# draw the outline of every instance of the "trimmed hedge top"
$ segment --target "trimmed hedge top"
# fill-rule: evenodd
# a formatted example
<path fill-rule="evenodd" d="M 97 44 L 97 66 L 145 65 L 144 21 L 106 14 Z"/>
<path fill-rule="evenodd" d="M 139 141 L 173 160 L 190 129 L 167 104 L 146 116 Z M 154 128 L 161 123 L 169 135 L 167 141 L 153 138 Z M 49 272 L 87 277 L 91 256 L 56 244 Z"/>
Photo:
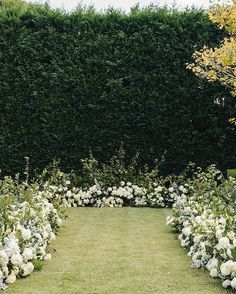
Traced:
<path fill-rule="evenodd" d="M 70 14 L 59 11 L 51 10 L 48 6 L 32 5 L 13 6 L 0 9 L 0 164 L 3 174 L 13 173 L 19 170 L 24 163 L 24 156 L 30 156 L 32 168 L 42 168 L 54 158 L 60 158 L 63 170 L 78 169 L 80 158 L 87 156 L 89 148 L 99 160 L 105 160 L 113 154 L 115 148 L 119 148 L 122 142 L 129 156 L 133 155 L 137 150 L 141 150 L 141 160 L 150 164 L 155 158 L 159 158 L 166 150 L 166 163 L 163 167 L 163 172 L 180 171 L 189 160 L 204 165 L 215 162 L 223 169 L 236 165 L 236 143 L 235 128 L 228 123 L 228 118 L 235 114 L 236 104 L 230 93 L 217 84 L 211 84 L 194 76 L 191 71 L 186 70 L 186 63 L 190 61 L 192 53 L 206 44 L 214 47 L 222 37 L 222 33 L 215 29 L 203 11 L 195 10 L 179 11 L 160 8 L 135 9 L 128 15 L 113 10 L 98 14 L 92 10 L 78 10 Z"/>

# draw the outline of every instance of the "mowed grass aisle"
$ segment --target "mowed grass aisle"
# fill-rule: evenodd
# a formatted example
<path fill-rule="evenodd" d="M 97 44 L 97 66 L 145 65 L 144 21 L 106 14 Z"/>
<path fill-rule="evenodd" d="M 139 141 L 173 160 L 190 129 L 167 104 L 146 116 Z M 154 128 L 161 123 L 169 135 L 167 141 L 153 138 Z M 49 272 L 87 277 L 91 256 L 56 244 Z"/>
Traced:
<path fill-rule="evenodd" d="M 64 224 L 56 241 L 53 245 L 56 249 L 52 261 L 46 264 L 40 272 L 36 272 L 30 277 L 18 281 L 10 287 L 5 293 L 10 294 L 16 293 L 29 294 L 71 293 L 78 294 L 144 294 L 148 293 L 163 294 L 223 294 L 228 292 L 221 288 L 218 281 L 210 278 L 208 272 L 190 268 L 190 260 L 169 227 L 165 223 L 166 216 L 171 212 L 167 209 L 131 208 L 102 209 L 86 208 L 68 209 L 69 218 Z"/>

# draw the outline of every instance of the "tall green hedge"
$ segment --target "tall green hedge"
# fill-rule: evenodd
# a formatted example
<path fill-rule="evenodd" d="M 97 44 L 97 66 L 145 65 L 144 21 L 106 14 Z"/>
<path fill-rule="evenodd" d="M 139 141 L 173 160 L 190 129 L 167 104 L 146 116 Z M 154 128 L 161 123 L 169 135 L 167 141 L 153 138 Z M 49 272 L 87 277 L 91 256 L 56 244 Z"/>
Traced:
<path fill-rule="evenodd" d="M 160 8 L 135 9 L 129 15 L 113 10 L 98 14 L 92 10 L 78 10 L 70 14 L 60 11 L 53 11 L 49 7 L 36 5 L 17 7 L 13 6 L 0 9 L 0 166 L 3 174 L 17 172 L 24 163 L 24 156 L 30 156 L 32 168 L 42 168 L 54 158 L 60 158 L 64 170 L 77 169 L 81 158 L 87 156 L 89 148 L 101 160 L 106 160 L 122 142 L 129 156 L 140 150 L 142 162 L 150 163 L 166 151 L 165 172 L 181 170 L 187 162 L 192 161 L 202 165 L 216 163 L 224 169 L 236 166 L 236 131 L 227 121 L 236 112 L 235 101 L 219 84 L 210 84 L 204 80 L 198 78 L 186 68 L 186 63 L 190 61 L 193 51 L 200 48 L 205 44 L 215 46 L 222 37 L 222 33 L 216 30 L 203 11 L 195 10 L 179 11 Z"/>

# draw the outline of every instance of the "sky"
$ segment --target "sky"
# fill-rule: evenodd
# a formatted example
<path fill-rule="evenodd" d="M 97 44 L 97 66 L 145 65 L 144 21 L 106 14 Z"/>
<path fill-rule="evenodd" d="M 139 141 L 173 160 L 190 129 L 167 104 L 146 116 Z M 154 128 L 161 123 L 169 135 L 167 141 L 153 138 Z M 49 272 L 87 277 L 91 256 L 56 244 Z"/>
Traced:
<path fill-rule="evenodd" d="M 130 7 L 131 7 L 138 3 L 142 6 L 146 6 L 152 3 L 156 5 L 158 4 L 163 5 L 163 4 L 172 5 L 175 3 L 177 7 L 183 7 L 195 5 L 195 6 L 200 7 L 206 8 L 210 5 L 210 0 L 155 0 L 102 0 L 83 0 L 82 3 L 86 5 L 90 5 L 93 4 L 96 8 L 97 10 L 101 10 L 107 8 L 111 6 L 115 8 L 120 8 L 126 11 L 129 11 Z M 57 8 L 63 8 L 69 11 L 73 9 L 77 6 L 80 1 L 78 0 L 48 0 L 49 3 L 52 7 Z M 36 2 L 43 3 L 46 1 L 44 0 L 36 0 L 38 1 L 30 0 L 26 0 L 29 2 Z M 221 2 L 227 2 L 227 0 L 221 0 Z"/>

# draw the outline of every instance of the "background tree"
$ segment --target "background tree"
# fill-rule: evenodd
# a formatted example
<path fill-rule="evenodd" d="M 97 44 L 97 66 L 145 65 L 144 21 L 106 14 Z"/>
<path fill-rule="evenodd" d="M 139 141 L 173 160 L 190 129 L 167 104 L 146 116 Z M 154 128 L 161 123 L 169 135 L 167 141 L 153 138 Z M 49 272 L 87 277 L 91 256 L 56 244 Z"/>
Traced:
<path fill-rule="evenodd" d="M 218 80 L 222 84 L 226 86 L 230 87 L 232 95 L 236 97 L 236 0 L 232 0 L 229 4 L 222 5 L 218 3 L 220 2 L 214 4 L 208 12 L 209 17 L 220 29 L 224 29 L 226 31 L 227 35 L 221 43 L 219 47 L 215 48 L 209 48 L 205 46 L 200 51 L 196 51 L 193 55 L 195 62 L 186 66 L 189 68 L 195 73 L 199 76 L 202 76 L 206 78 L 210 81 L 214 81 Z M 232 117 L 229 121 L 236 126 L 236 119 Z"/>
<path fill-rule="evenodd" d="M 198 75 L 206 78 L 210 81 L 214 81 L 218 80 L 221 84 L 231 87 L 231 93 L 236 97 L 236 20 L 236 0 L 232 0 L 231 4 L 220 5 L 219 3 L 214 4 L 208 12 L 209 18 L 221 28 L 225 30 L 228 35 L 224 38 L 219 47 L 215 48 L 209 48 L 205 46 L 202 50 L 196 51 L 193 55 L 195 62 L 191 64 L 188 64 L 188 68 L 192 69 L 192 71 Z"/>

